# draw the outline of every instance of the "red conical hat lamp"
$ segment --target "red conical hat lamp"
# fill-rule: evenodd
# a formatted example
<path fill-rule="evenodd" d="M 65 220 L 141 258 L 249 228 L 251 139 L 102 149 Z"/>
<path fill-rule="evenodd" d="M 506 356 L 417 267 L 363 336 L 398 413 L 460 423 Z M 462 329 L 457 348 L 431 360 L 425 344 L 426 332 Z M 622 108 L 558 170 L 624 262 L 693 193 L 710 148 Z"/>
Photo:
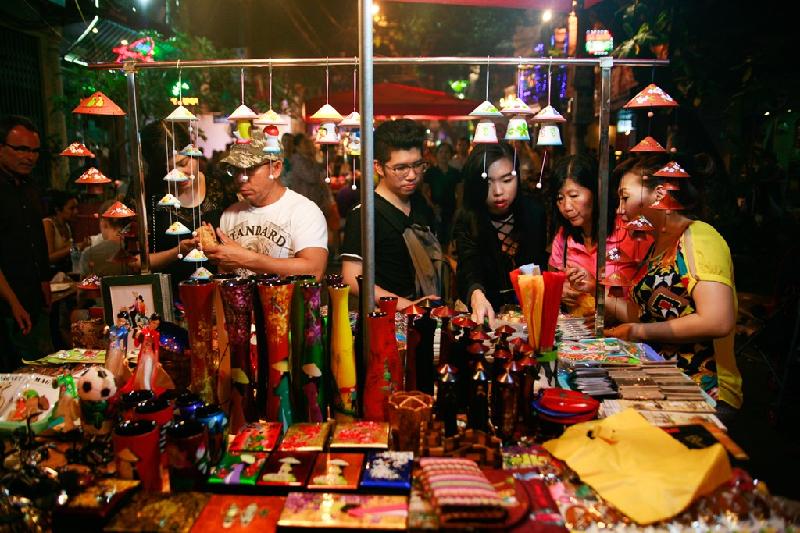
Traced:
<path fill-rule="evenodd" d="M 132 217 L 137 214 L 120 201 L 116 201 L 113 205 L 108 208 L 102 215 L 102 217 L 107 218 L 127 218 Z"/>
<path fill-rule="evenodd" d="M 676 161 L 671 161 L 658 171 L 653 174 L 654 177 L 661 177 L 670 179 L 675 178 L 689 178 L 690 176 Z"/>
<path fill-rule="evenodd" d="M 69 157 L 94 157 L 94 155 L 84 144 L 77 142 L 72 143 L 62 151 L 59 155 Z"/>
<path fill-rule="evenodd" d="M 647 234 L 655 231 L 655 228 L 649 220 L 641 215 L 636 218 L 626 223 L 624 227 L 631 235 L 634 240 L 644 240 L 647 238 Z"/>
<path fill-rule="evenodd" d="M 73 113 L 80 114 L 115 116 L 124 116 L 126 113 L 115 103 L 108 97 L 101 92 L 97 91 L 87 98 L 81 99 L 80 103 L 77 107 L 73 109 Z"/>
<path fill-rule="evenodd" d="M 86 191 L 90 194 L 102 194 L 104 185 L 111 183 L 111 180 L 104 175 L 99 170 L 94 167 L 91 167 L 80 176 L 75 182 L 77 184 L 84 185 L 88 185 L 88 190 Z"/>
<path fill-rule="evenodd" d="M 649 206 L 653 209 L 664 210 L 668 213 L 671 211 L 683 210 L 684 206 L 669 194 L 665 194 L 662 199 L 654 203 Z"/>
<path fill-rule="evenodd" d="M 632 286 L 633 282 L 619 270 L 615 270 L 599 282 L 599 283 L 609 289 L 609 295 L 613 297 L 622 298 L 626 296 L 626 289 Z"/>
<path fill-rule="evenodd" d="M 651 83 L 625 104 L 624 108 L 634 109 L 639 108 L 664 107 L 677 107 L 678 103 L 668 94 L 656 85 Z"/>
<path fill-rule="evenodd" d="M 647 136 L 638 143 L 637 145 L 630 149 L 630 152 L 647 153 L 666 153 L 665 148 L 660 145 L 653 137 Z"/>

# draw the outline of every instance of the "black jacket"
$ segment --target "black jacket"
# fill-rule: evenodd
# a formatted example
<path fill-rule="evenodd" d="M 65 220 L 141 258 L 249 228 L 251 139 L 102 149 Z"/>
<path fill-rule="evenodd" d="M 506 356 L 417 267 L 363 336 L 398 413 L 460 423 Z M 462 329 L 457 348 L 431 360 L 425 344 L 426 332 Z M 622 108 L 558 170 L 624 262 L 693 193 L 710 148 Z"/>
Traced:
<path fill-rule="evenodd" d="M 453 234 L 456 243 L 457 257 L 457 285 L 459 298 L 469 306 L 472 292 L 476 289 L 481 289 L 497 312 L 503 304 L 517 303 L 508 273 L 521 265 L 532 263 L 545 267 L 547 261 L 546 248 L 546 223 L 544 209 L 537 201 L 526 195 L 520 195 L 513 205 L 515 224 L 513 236 L 518 244 L 517 252 L 513 259 L 502 253 L 501 245 L 494 227 L 486 214 L 476 214 L 469 210 L 461 210 L 456 217 Z"/>

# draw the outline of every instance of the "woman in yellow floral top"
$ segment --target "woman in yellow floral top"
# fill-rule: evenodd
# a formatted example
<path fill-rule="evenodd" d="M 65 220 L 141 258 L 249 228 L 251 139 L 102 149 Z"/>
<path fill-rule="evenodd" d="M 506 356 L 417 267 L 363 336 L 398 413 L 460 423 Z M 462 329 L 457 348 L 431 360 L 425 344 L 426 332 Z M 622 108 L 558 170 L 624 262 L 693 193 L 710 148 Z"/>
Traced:
<path fill-rule="evenodd" d="M 668 359 L 677 359 L 677 364 L 717 401 L 717 412 L 721 419 L 730 421 L 742 404 L 742 379 L 734 358 L 733 341 L 737 309 L 732 260 L 727 243 L 712 226 L 704 222 L 688 218 L 683 211 L 666 211 L 650 207 L 669 193 L 688 210 L 696 205 L 697 192 L 689 179 L 679 179 L 680 190 L 670 192 L 665 188 L 666 180 L 652 176 L 670 161 L 661 155 L 626 160 L 614 172 L 620 179 L 618 212 L 626 222 L 642 215 L 654 225 L 654 241 L 636 277 L 632 293 L 639 317 L 629 312 L 628 322 L 606 331 L 606 335 L 630 340 L 647 342 Z"/>

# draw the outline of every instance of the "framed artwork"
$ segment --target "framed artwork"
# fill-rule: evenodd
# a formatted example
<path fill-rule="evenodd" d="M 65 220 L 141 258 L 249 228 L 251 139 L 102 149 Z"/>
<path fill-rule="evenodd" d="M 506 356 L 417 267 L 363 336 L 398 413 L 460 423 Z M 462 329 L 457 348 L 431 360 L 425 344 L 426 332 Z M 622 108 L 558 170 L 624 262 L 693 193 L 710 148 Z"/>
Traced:
<path fill-rule="evenodd" d="M 140 326 L 148 323 L 150 316 L 154 313 L 160 314 L 162 320 L 170 322 L 174 320 L 170 279 L 168 274 L 145 274 L 141 275 L 107 276 L 102 278 L 101 284 L 104 306 L 104 319 L 107 324 L 113 324 L 115 318 L 120 311 L 124 310 L 129 313 L 133 324 Z"/>

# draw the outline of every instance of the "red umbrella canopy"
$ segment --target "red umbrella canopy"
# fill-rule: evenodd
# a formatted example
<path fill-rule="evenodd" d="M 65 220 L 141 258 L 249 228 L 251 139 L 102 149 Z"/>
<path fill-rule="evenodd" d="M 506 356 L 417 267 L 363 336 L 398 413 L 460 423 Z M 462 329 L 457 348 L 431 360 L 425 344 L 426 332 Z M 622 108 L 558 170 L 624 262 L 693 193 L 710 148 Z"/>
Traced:
<path fill-rule="evenodd" d="M 411 3 L 423 3 L 453 5 L 460 5 L 486 7 L 512 8 L 521 9 L 536 9 L 541 10 L 550 9 L 560 12 L 569 12 L 572 8 L 572 0 L 391 0 L 391 1 Z M 585 0 L 584 7 L 587 9 L 601 0 Z"/>
<path fill-rule="evenodd" d="M 460 99 L 444 92 L 401 84 L 391 83 L 380 83 L 374 85 L 374 116 L 384 118 L 400 116 L 417 119 L 467 119 L 470 112 L 481 103 L 474 100 Z M 353 90 L 330 93 L 328 103 L 341 112 L 346 113 L 352 111 L 353 101 Z M 306 119 L 326 102 L 324 96 L 311 99 L 306 102 Z"/>

